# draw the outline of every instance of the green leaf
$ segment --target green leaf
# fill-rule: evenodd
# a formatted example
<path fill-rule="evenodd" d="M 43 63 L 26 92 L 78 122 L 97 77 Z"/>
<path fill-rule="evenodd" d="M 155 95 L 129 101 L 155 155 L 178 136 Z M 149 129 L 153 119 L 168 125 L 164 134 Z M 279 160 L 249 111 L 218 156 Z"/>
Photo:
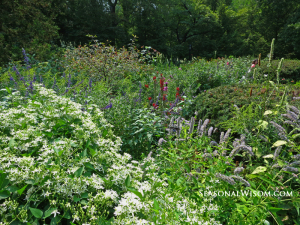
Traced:
<path fill-rule="evenodd" d="M 12 139 L 14 138 L 10 139 L 9 143 L 9 147 L 12 148 L 14 147 L 16 143 L 14 139 Z"/>
<path fill-rule="evenodd" d="M 265 167 L 260 166 L 256 168 L 252 173 L 253 174 L 262 173 L 260 172 L 264 172 L 268 169 Z"/>
<path fill-rule="evenodd" d="M 82 198 L 78 198 L 78 197 L 74 195 L 73 197 L 73 201 L 76 202 L 80 201 L 81 199 Z"/>
<path fill-rule="evenodd" d="M 80 167 L 80 168 L 76 170 L 74 174 L 76 177 L 80 177 L 82 175 L 84 167 Z"/>
<path fill-rule="evenodd" d="M 127 188 L 128 190 L 136 195 L 142 200 L 143 198 L 142 194 L 135 189 L 133 188 Z"/>
<path fill-rule="evenodd" d="M 108 131 L 107 130 L 103 130 L 102 135 L 104 139 L 108 133 Z"/>
<path fill-rule="evenodd" d="M 38 209 L 29 207 L 30 210 L 34 217 L 38 218 L 42 218 L 43 214 L 43 211 L 42 211 Z"/>
<path fill-rule="evenodd" d="M 54 148 L 54 150 L 58 156 L 61 156 L 63 152 L 63 150 L 59 151 L 58 149 Z"/>
<path fill-rule="evenodd" d="M 0 199 L 4 199 L 10 196 L 10 192 L 6 190 L 2 190 L 1 192 L 0 190 Z"/>
<path fill-rule="evenodd" d="M 88 192 L 83 193 L 81 194 L 81 198 L 88 198 Z"/>
<path fill-rule="evenodd" d="M 10 186 L 6 188 L 8 191 L 12 192 L 16 192 L 18 189 L 18 187 L 14 186 Z"/>
<path fill-rule="evenodd" d="M 17 191 L 21 196 L 22 194 L 28 185 L 25 186 Z"/>
<path fill-rule="evenodd" d="M 97 153 L 98 152 L 93 149 L 94 148 L 89 147 L 89 150 L 92 157 L 96 155 Z"/>
<path fill-rule="evenodd" d="M 272 154 L 267 155 L 263 156 L 263 158 L 273 158 L 275 156 Z"/>
<path fill-rule="evenodd" d="M 281 208 L 269 207 L 271 208 L 267 209 L 273 213 L 275 213 L 283 209 Z"/>
<path fill-rule="evenodd" d="M 57 210 L 57 208 L 49 208 L 49 209 L 45 211 L 45 214 L 43 218 L 45 219 L 46 218 L 50 216 L 53 211 Z"/>
<path fill-rule="evenodd" d="M 130 175 L 128 175 L 125 181 L 125 185 L 126 187 L 130 187 L 131 181 Z"/>
<path fill-rule="evenodd" d="M 7 186 L 9 182 L 8 178 L 7 180 L 6 177 L 7 175 L 3 173 L 1 173 L 0 178 L 0 190 L 5 188 Z"/>
<path fill-rule="evenodd" d="M 272 147 L 277 147 L 285 144 L 288 142 L 281 140 L 279 140 L 275 142 Z"/>
<path fill-rule="evenodd" d="M 190 173 L 190 169 L 188 165 L 186 164 L 184 164 L 184 166 L 186 169 L 188 173 Z"/>
<path fill-rule="evenodd" d="M 154 208 L 155 210 L 159 210 L 159 205 L 156 199 L 154 199 Z"/>

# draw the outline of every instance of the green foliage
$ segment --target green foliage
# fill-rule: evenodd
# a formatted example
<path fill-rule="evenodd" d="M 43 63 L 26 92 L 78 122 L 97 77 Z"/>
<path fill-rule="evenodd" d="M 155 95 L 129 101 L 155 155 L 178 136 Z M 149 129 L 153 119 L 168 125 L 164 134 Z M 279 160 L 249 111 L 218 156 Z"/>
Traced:
<path fill-rule="evenodd" d="M 300 75 L 300 61 L 298 60 L 284 60 L 282 64 L 281 70 L 280 73 L 280 81 L 281 83 L 285 83 L 293 81 L 292 83 L 296 83 L 299 79 Z M 261 68 L 260 70 L 261 74 L 268 74 L 270 80 L 276 81 L 276 71 L 280 60 L 274 60 L 272 61 L 271 62 L 270 67 L 268 67 L 268 63 L 266 61 L 262 61 Z"/>
<path fill-rule="evenodd" d="M 255 105 L 259 105 L 253 108 L 255 115 L 259 115 L 262 116 L 263 112 L 268 109 L 274 109 L 275 105 L 281 100 L 284 93 L 285 88 L 284 84 L 279 86 L 278 91 L 274 91 L 273 87 L 269 85 L 259 84 L 243 85 L 235 85 L 223 86 L 208 90 L 204 93 L 200 93 L 195 100 L 195 109 L 198 111 L 200 118 L 207 119 L 211 119 L 211 122 L 214 126 L 233 118 L 232 112 L 235 112 L 233 105 L 235 105 L 240 108 L 245 107 L 252 111 L 248 107 L 250 104 Z M 298 87 L 290 86 L 290 88 L 286 94 L 287 97 L 287 101 L 291 101 L 293 96 L 299 96 L 300 91 Z M 253 115 L 249 115 L 250 117 L 244 118 L 252 118 Z M 258 113 L 258 106 L 260 113 Z M 245 113 L 248 111 L 246 109 Z"/>
<path fill-rule="evenodd" d="M 79 73 L 78 79 L 92 79 L 93 82 L 104 81 L 109 88 L 113 88 L 114 93 L 121 91 L 119 88 L 121 83 L 126 79 L 137 81 L 139 80 L 151 69 L 149 65 L 144 65 L 139 59 L 139 52 L 134 45 L 134 42 L 130 50 L 124 49 L 126 48 L 118 49 L 112 46 L 107 46 L 103 43 L 98 43 L 97 41 L 92 45 L 80 46 L 76 48 L 69 46 L 66 51 L 64 57 L 65 57 L 64 66 L 69 72 L 75 71 Z"/>
<path fill-rule="evenodd" d="M 54 0 L 48 1 L 27 0 L 21 1 L 15 1 L 3 0 L 0 5 L 0 20 L 2 25 L 0 29 L 0 49 L 1 53 L 0 58 L 0 64 L 4 64 L 11 60 L 20 60 L 22 55 L 22 47 L 31 54 L 35 53 L 35 57 L 40 60 L 44 60 L 50 58 L 53 41 L 59 37 L 58 32 L 59 28 L 55 22 L 55 18 L 62 13 L 62 8 L 66 6 L 66 1 L 58 1 Z"/>

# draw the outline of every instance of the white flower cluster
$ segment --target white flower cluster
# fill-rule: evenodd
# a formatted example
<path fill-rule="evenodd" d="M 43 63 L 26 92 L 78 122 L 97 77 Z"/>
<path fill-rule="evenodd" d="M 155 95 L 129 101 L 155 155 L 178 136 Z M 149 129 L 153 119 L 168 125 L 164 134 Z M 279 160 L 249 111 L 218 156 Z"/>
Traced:
<path fill-rule="evenodd" d="M 56 211 L 51 212 L 54 216 L 63 215 L 63 209 L 74 209 L 77 204 L 74 200 L 78 196 L 88 195 L 85 199 L 85 205 L 80 212 L 72 212 L 72 222 L 83 221 L 81 217 L 84 215 L 84 220 L 92 223 L 102 216 L 104 211 L 115 207 L 116 224 L 153 224 L 153 209 L 154 202 L 151 196 L 155 193 L 161 209 L 158 215 L 158 222 L 162 220 L 164 212 L 170 224 L 181 224 L 185 222 L 200 224 L 207 223 L 202 218 L 203 213 L 215 209 L 213 205 L 206 205 L 201 208 L 197 206 L 195 202 L 180 195 L 176 196 L 165 195 L 168 186 L 165 180 L 160 179 L 156 172 L 158 167 L 150 156 L 142 162 L 132 161 L 129 154 L 120 154 L 121 139 L 113 135 L 109 125 L 96 105 L 88 105 L 87 111 L 81 110 L 82 106 L 66 98 L 55 95 L 54 91 L 46 89 L 40 85 L 34 84 L 37 93 L 35 100 L 19 101 L 18 107 L 2 107 L 0 114 L 0 170 L 4 171 L 10 181 L 10 185 L 14 185 L 19 189 L 29 184 L 37 184 L 24 190 L 25 200 L 32 201 L 36 205 L 48 198 L 52 207 L 57 207 Z M 125 190 L 125 180 L 129 175 L 131 179 L 131 186 L 143 196 L 142 200 L 135 194 L 129 191 L 119 195 L 116 191 Z M 0 215 L 9 214 L 10 208 L 8 202 L 4 202 L 0 210 Z M 9 98 L 15 101 L 22 100 L 18 92 L 14 92 Z M 179 219 L 174 216 L 174 209 L 182 212 Z M 208 224 L 219 224 L 212 219 Z M 62 207 L 58 202 L 65 201 Z M 104 139 L 103 135 L 104 130 L 107 134 Z M 25 218 L 28 214 L 22 213 L 23 217 Z"/>

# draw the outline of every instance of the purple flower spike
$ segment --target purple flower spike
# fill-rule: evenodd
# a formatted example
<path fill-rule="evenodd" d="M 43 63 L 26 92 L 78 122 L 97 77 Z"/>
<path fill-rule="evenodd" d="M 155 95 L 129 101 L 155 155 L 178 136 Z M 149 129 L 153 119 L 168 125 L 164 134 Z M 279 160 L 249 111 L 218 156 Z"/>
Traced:
<path fill-rule="evenodd" d="M 18 76 L 20 76 L 20 74 L 16 66 L 13 66 L 13 69 Z"/>
<path fill-rule="evenodd" d="M 107 109 L 112 108 L 112 103 L 110 103 L 104 108 Z"/>
<path fill-rule="evenodd" d="M 22 48 L 22 52 L 24 56 L 24 60 L 27 65 L 27 69 L 30 69 L 31 67 L 29 64 L 29 58 L 28 58 L 24 49 L 25 48 Z"/>

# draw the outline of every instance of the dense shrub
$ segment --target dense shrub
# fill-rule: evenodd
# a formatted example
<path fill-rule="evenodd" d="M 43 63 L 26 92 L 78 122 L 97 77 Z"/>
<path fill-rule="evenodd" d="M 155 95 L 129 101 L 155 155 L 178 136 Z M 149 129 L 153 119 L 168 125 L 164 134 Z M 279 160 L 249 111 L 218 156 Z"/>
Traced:
<path fill-rule="evenodd" d="M 280 73 L 280 77 L 281 83 L 284 83 L 289 81 L 293 81 L 295 82 L 300 80 L 300 60 L 283 60 L 282 67 Z M 278 65 L 280 60 L 273 60 L 272 62 L 271 60 L 271 65 L 269 68 L 268 65 L 269 61 L 262 61 L 261 68 L 261 73 L 264 74 L 269 74 L 269 79 L 276 81 L 277 71 Z M 281 80 L 284 79 L 285 79 L 285 81 Z"/>
<path fill-rule="evenodd" d="M 259 115 L 261 116 L 267 109 L 271 109 L 282 100 L 282 96 L 285 90 L 285 85 L 279 85 L 278 91 L 274 91 L 274 87 L 268 84 L 267 85 L 261 84 L 241 84 L 237 85 L 221 86 L 207 91 L 202 93 L 195 98 L 195 108 L 198 112 L 200 118 L 207 119 L 207 118 L 211 119 L 211 124 L 215 126 L 222 122 L 232 118 L 233 116 L 232 112 L 236 110 L 234 106 L 235 105 L 239 108 L 250 105 L 252 103 L 256 104 L 261 104 L 260 111 Z M 287 100 L 291 101 L 293 96 L 299 96 L 300 92 L 299 87 L 294 86 L 290 86 L 290 88 L 285 95 Z"/>
<path fill-rule="evenodd" d="M 125 48 L 117 49 L 113 46 L 107 46 L 103 43 L 98 43 L 96 40 L 95 43 L 90 45 L 79 46 L 76 48 L 68 46 L 65 53 L 65 68 L 69 71 L 75 71 L 79 73 L 79 79 L 87 78 L 91 78 L 94 82 L 102 80 L 111 88 L 113 92 L 117 92 L 122 88 L 121 84 L 124 79 L 128 79 L 133 81 L 139 81 L 154 69 L 147 64 L 143 64 L 144 58 L 140 58 L 141 53 L 134 44 L 128 49 Z"/>

